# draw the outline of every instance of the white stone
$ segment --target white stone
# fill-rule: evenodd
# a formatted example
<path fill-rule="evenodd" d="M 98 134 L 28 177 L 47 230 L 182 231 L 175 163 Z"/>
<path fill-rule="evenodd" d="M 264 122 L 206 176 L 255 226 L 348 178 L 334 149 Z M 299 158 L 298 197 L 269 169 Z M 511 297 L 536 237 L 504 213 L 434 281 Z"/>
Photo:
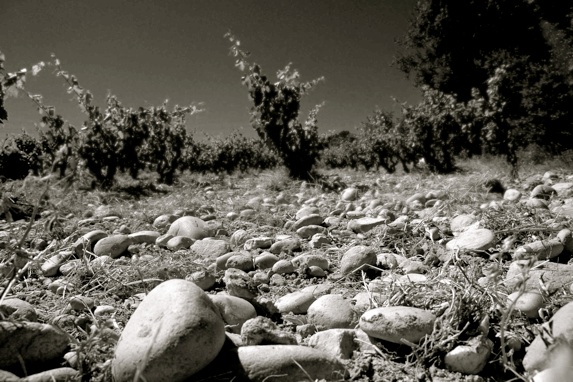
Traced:
<path fill-rule="evenodd" d="M 451 250 L 456 250 L 456 249 L 472 251 L 482 251 L 491 248 L 495 242 L 495 236 L 494 232 L 488 229 L 474 229 L 462 232 L 461 232 L 458 237 L 454 238 L 446 244 L 446 249 Z"/>
<path fill-rule="evenodd" d="M 224 323 L 217 308 L 201 288 L 191 282 L 179 279 L 171 279 L 160 284 L 149 293 L 140 304 L 127 323 L 116 346 L 114 358 L 112 362 L 112 373 L 115 381 L 120 382 L 132 381 L 139 367 L 142 377 L 149 381 L 182 381 L 203 368 L 214 359 L 222 348 L 225 338 Z"/>
<path fill-rule="evenodd" d="M 466 344 L 457 346 L 445 355 L 444 362 L 449 370 L 466 374 L 477 374 L 481 372 L 487 363 L 493 347 L 493 342 L 486 337 L 481 335 L 468 340 Z"/>
<path fill-rule="evenodd" d="M 428 334 L 432 334 L 434 322 L 437 317 L 429 311 L 420 308 L 400 306 L 374 308 L 365 312 L 360 319 L 360 328 L 370 336 L 399 344 L 404 343 L 400 340 L 403 338 L 412 343 L 417 343 Z"/>

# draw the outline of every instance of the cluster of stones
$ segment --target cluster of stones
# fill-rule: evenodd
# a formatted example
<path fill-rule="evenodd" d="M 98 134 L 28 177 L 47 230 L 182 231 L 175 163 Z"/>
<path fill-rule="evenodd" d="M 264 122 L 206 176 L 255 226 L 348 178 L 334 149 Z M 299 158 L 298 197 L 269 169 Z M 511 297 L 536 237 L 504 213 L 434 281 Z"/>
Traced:
<path fill-rule="evenodd" d="M 371 191 L 359 198 L 359 188 L 348 188 L 341 193 L 339 203 L 324 216 L 320 196 L 291 203 L 282 194 L 273 200 L 254 197 L 242 211 L 226 214 L 226 220 L 249 219 L 261 208 L 298 205 L 294 218 L 285 224 L 284 229 L 293 233 L 259 237 L 241 229 L 228 234 L 213 214 L 197 217 L 179 213 L 160 215 L 153 223 L 155 230 L 132 232 L 122 225 L 113 235 L 101 230 L 87 231 L 66 251 L 60 251 L 44 261 L 40 268 L 43 275 L 51 279 L 47 286 L 50 291 L 68 298 L 70 311 L 108 318 L 113 316 L 116 307 L 99 304 L 91 297 L 74 294 L 75 288 L 62 277 L 83 266 L 96 271 L 130 254 L 132 261 L 143 261 L 152 256 L 143 251 L 148 246 L 186 252 L 206 269 L 183 278 L 164 281 L 143 297 L 123 330 L 110 318 L 107 330 L 119 336 L 112 365 L 114 381 L 132 381 L 137 374 L 151 381 L 203 380 L 224 373 L 242 376 L 245 380 L 262 381 L 273 375 L 289 375 L 289 380 L 342 379 L 348 374 L 344 362 L 359 353 L 380 351 L 373 344 L 379 341 L 410 345 L 419 343 L 432 334 L 439 312 L 407 306 L 391 306 L 380 291 L 385 283 L 425 283 L 428 265 L 395 253 L 384 252 L 370 246 L 354 244 L 344 250 L 334 264 L 323 249 L 336 247 L 333 234 L 363 238 L 369 233 L 391 234 L 429 218 L 435 223 L 448 222 L 453 239 L 437 228 L 429 228 L 423 233 L 428 240 L 444 242 L 448 257 L 459 252 L 481 254 L 498 244 L 495 232 L 485 227 L 475 214 L 460 214 L 453 218 L 439 215 L 449 196 L 443 190 L 418 193 L 401 202 L 385 203 Z M 11 320 L 0 322 L 0 370 L 7 370 L 3 380 L 19 379 L 8 371 L 20 370 L 21 362 L 42 366 L 39 375 L 61 380 L 78 378 L 77 354 L 69 352 L 70 338 L 54 325 L 37 323 L 34 307 L 13 297 L 2 302 L 0 313 Z M 570 230 L 562 229 L 553 239 L 529 243 L 516 249 L 506 242 L 514 257 L 503 283 L 513 293 L 508 296 L 508 307 L 535 320 L 544 306 L 544 293 L 569 286 L 573 267 L 552 261 L 564 251 L 573 252 L 573 239 Z M 501 208 L 505 204 L 523 203 L 531 208 L 548 210 L 555 215 L 573 217 L 573 183 L 558 182 L 551 173 L 537 179 L 528 179 L 532 189 L 528 200 L 516 189 L 506 190 L 502 199 L 485 204 L 481 208 Z M 467 374 L 478 374 L 488 362 L 493 346 L 486 329 L 482 333 L 455 347 L 445 357 L 444 362 L 450 370 Z M 530 346 L 522 365 L 530 372 L 559 373 L 555 360 L 558 352 L 540 335 Z M 286 286 L 285 277 L 295 272 L 324 282 L 286 293 L 273 301 L 264 295 L 273 286 Z M 552 317 L 546 332 L 571 341 L 572 328 L 567 319 L 573 306 L 566 305 Z M 349 298 L 342 293 L 335 281 L 359 276 L 362 270 L 374 275 L 366 290 Z M 64 328 L 69 320 L 78 325 L 82 316 L 89 327 L 89 319 L 79 314 L 56 316 L 53 323 Z M 96 216 L 79 222 L 79 226 L 88 226 L 99 219 L 117 220 L 111 211 L 98 211 Z M 284 321 L 300 319 L 293 332 L 268 319 L 277 315 Z M 486 286 L 499 274 L 485 269 L 480 284 Z M 401 270 L 401 277 L 377 277 L 381 270 Z M 209 293 L 216 283 L 219 274 L 226 290 L 217 294 Z M 70 367 L 49 368 L 64 358 Z M 529 275 L 522 290 L 524 267 Z M 89 263 L 83 259 L 94 257 Z"/>

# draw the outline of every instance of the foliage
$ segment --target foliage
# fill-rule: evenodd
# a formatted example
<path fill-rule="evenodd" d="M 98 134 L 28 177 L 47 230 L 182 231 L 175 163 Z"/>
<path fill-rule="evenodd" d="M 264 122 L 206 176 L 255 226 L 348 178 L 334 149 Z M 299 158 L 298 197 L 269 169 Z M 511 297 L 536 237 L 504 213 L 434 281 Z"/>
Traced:
<path fill-rule="evenodd" d="M 511 0 L 473 0 L 462 2 L 451 0 L 419 0 L 407 34 L 401 42 L 404 50 L 396 63 L 409 76 L 413 77 L 418 86 L 427 86 L 453 96 L 460 102 L 471 102 L 475 99 L 483 98 L 490 99 L 496 114 L 495 122 L 501 141 L 495 144 L 505 154 L 512 152 L 513 148 L 499 146 L 515 144 L 519 141 L 538 144 L 553 152 L 573 147 L 570 132 L 573 121 L 573 111 L 570 106 L 573 102 L 573 59 L 570 48 L 573 38 L 573 29 L 570 24 L 573 7 L 569 2 L 550 2 Z M 503 108 L 490 95 L 492 82 L 501 77 L 505 78 L 498 91 L 503 99 Z M 504 128 L 512 131 L 501 132 Z"/>
<path fill-rule="evenodd" d="M 247 62 L 249 54 L 241 50 L 239 40 L 229 33 L 224 36 L 232 43 L 231 52 L 236 59 L 236 66 L 247 73 L 242 79 L 243 84 L 249 89 L 249 95 L 254 105 L 251 110 L 251 123 L 261 139 L 279 154 L 284 164 L 288 169 L 291 177 L 298 179 L 311 179 L 313 168 L 319 158 L 323 146 L 318 134 L 317 115 L 321 105 L 315 106 L 310 112 L 306 121 L 302 123 L 298 120 L 301 98 L 324 78 L 320 78 L 309 82 L 298 82 L 299 73 L 288 65 L 277 73 L 278 81 L 273 83 L 262 73 L 259 64 Z"/>
<path fill-rule="evenodd" d="M 249 139 L 239 132 L 235 131 L 229 136 L 222 139 L 209 136 L 203 141 L 195 143 L 187 158 L 187 167 L 189 170 L 203 173 L 225 173 L 230 174 L 236 171 L 240 171 L 244 172 L 253 169 L 262 170 L 276 167 L 279 161 L 276 155 L 268 149 L 264 143 L 256 139 Z"/>
<path fill-rule="evenodd" d="M 0 175 L 9 179 L 22 179 L 30 174 L 38 175 L 42 168 L 42 151 L 40 142 L 36 139 L 28 134 L 24 132 L 22 134 L 9 137 L 4 141 L 0 151 Z"/>
<path fill-rule="evenodd" d="M 22 89 L 26 79 L 27 70 L 23 69 L 17 72 L 13 73 L 7 73 L 4 68 L 5 56 L 0 50 L 0 124 L 3 124 L 4 121 L 8 119 L 8 114 L 4 106 L 4 101 L 6 97 L 11 95 L 13 96 L 17 95 L 19 89 Z"/>

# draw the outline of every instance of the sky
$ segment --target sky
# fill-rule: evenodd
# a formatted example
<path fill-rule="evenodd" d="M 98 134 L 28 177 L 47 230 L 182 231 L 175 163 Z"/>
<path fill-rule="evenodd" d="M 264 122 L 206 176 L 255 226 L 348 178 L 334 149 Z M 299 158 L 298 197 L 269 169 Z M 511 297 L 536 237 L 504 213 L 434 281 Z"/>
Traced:
<path fill-rule="evenodd" d="M 234 65 L 235 59 L 229 53 L 230 43 L 222 37 L 229 30 L 238 37 L 244 50 L 251 52 L 250 60 L 259 64 L 264 74 L 274 80 L 277 71 L 291 62 L 305 81 L 324 76 L 325 80 L 302 100 L 301 120 L 318 103 L 325 102 L 318 116 L 319 132 L 353 130 L 377 108 L 398 112 L 400 108 L 393 99 L 417 104 L 420 93 L 398 68 L 391 65 L 400 47 L 394 41 L 404 36 L 416 0 L 91 0 L 0 0 L 2 19 L 0 26 L 0 51 L 6 55 L 5 70 L 13 72 L 50 59 L 52 52 L 58 57 L 64 69 L 77 77 L 81 86 L 91 91 L 97 105 L 104 106 L 107 93 L 115 94 L 124 107 L 159 106 L 168 98 L 170 106 L 203 102 L 204 112 L 189 118 L 188 129 L 197 135 L 225 136 L 237 129 L 248 136 L 256 135 L 250 126 L 248 90 L 240 82 L 242 74 Z M 78 128 L 86 120 L 62 79 L 55 76 L 52 68 L 47 68 L 37 76 L 27 75 L 26 90 L 33 94 L 41 94 L 46 105 L 55 106 L 56 112 Z M 0 129 L 0 137 L 24 130 L 33 133 L 41 118 L 34 105 L 24 94 L 4 101 L 9 120 Z"/>

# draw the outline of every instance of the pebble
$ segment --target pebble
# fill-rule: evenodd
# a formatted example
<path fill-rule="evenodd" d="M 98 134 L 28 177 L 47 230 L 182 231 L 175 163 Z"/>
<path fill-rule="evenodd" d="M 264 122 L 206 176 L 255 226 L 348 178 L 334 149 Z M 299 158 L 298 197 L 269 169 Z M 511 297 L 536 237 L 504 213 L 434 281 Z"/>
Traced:
<path fill-rule="evenodd" d="M 112 363 L 112 375 L 116 382 L 132 381 L 143 360 L 147 361 L 145 367 L 141 368 L 141 376 L 150 381 L 177 381 L 186 379 L 212 362 L 221 349 L 225 339 L 224 323 L 216 306 L 201 288 L 190 282 L 179 279 L 171 279 L 160 284 L 147 295 L 129 319 L 118 341 Z"/>
<path fill-rule="evenodd" d="M 167 228 L 167 226 L 168 226 L 176 220 L 179 217 L 173 214 L 164 214 L 159 216 L 154 220 L 154 221 L 152 225 L 156 228 L 161 229 Z"/>
<path fill-rule="evenodd" d="M 254 382 L 269 382 L 269 376 L 288 376 L 288 379 L 281 378 L 285 381 L 309 381 L 308 375 L 312 375 L 312 380 L 325 380 L 330 381 L 343 380 L 346 372 L 343 364 L 335 357 L 323 351 L 306 346 L 296 345 L 260 345 L 256 346 L 245 346 L 239 347 L 237 352 L 241 367 L 248 380 Z"/>
<path fill-rule="evenodd" d="M 508 297 L 508 306 L 513 303 L 514 309 L 523 313 L 530 318 L 535 318 L 539 317 L 539 309 L 544 307 L 543 297 L 540 293 L 536 292 L 513 292 Z"/>
<path fill-rule="evenodd" d="M 98 241 L 108 236 L 106 232 L 102 230 L 93 230 L 81 236 L 72 246 L 74 253 L 78 256 L 83 256 L 85 250 L 92 251 L 93 245 Z"/>
<path fill-rule="evenodd" d="M 331 245 L 332 243 L 331 239 L 329 237 L 322 233 L 318 233 L 314 235 L 313 235 L 311 239 L 308 244 L 310 248 L 314 249 L 318 249 L 327 246 Z"/>
<path fill-rule="evenodd" d="M 249 254 L 244 254 L 240 253 L 232 256 L 228 258 L 225 264 L 225 269 L 233 268 L 241 270 L 247 272 L 254 270 L 255 268 L 252 256 Z"/>
<path fill-rule="evenodd" d="M 292 261 L 284 259 L 282 259 L 278 261 L 273 265 L 272 270 L 275 274 L 288 274 L 296 272 L 296 268 Z"/>
<path fill-rule="evenodd" d="M 360 270 L 367 270 L 372 269 L 368 265 L 376 266 L 377 257 L 374 248 L 366 246 L 359 245 L 351 248 L 345 252 L 340 261 L 340 272 L 344 275 L 354 272 L 360 272 Z"/>
<path fill-rule="evenodd" d="M 277 241 L 272 244 L 269 250 L 270 253 L 278 255 L 278 254 L 285 253 L 289 254 L 293 252 L 301 249 L 300 239 L 296 238 L 290 237 L 282 240 Z"/>
<path fill-rule="evenodd" d="M 66 333 L 48 324 L 34 322 L 22 321 L 15 322 L 9 321 L 0 321 L 0 361 L 0 369 L 9 370 L 21 370 L 21 363 L 38 367 L 43 364 L 47 364 L 60 361 L 68 348 L 70 340 Z"/>
<path fill-rule="evenodd" d="M 47 277 L 53 277 L 58 273 L 60 266 L 70 259 L 74 253 L 71 251 L 62 251 L 52 256 L 44 262 L 41 266 L 41 270 L 43 275 Z"/>
<path fill-rule="evenodd" d="M 318 214 L 310 214 L 303 217 L 302 217 L 292 224 L 291 228 L 294 232 L 301 228 L 306 226 L 313 225 L 320 225 L 323 223 L 324 219 Z"/>
<path fill-rule="evenodd" d="M 395 255 L 391 253 L 381 253 L 376 256 L 376 266 L 382 269 L 394 269 L 398 267 L 398 262 Z"/>
<path fill-rule="evenodd" d="M 0 316 L 4 316 L 4 318 L 13 320 L 35 322 L 37 321 L 38 317 L 37 313 L 33 305 L 21 299 L 17 298 L 5 298 L 0 305 Z"/>
<path fill-rule="evenodd" d="M 321 331 L 312 335 L 308 341 L 309 346 L 320 350 L 330 354 L 339 359 L 350 359 L 354 351 L 359 349 L 356 341 L 356 331 L 353 329 L 328 329 L 330 330 Z"/>
<path fill-rule="evenodd" d="M 329 270 L 329 262 L 327 258 L 322 255 L 316 254 L 306 253 L 308 254 L 303 254 L 293 258 L 291 260 L 295 267 L 307 267 L 316 266 L 324 270 Z"/>
<path fill-rule="evenodd" d="M 453 218 L 450 223 L 450 228 L 452 232 L 453 232 L 455 236 L 461 232 L 468 230 L 471 227 L 478 223 L 478 219 L 475 215 L 469 214 L 462 214 Z"/>
<path fill-rule="evenodd" d="M 456 237 L 446 244 L 446 249 L 452 251 L 456 249 L 470 251 L 482 251 L 491 248 L 495 243 L 495 236 L 494 232 L 488 229 L 482 229 L 473 229 L 462 232 Z"/>
<path fill-rule="evenodd" d="M 91 310 L 95 306 L 95 302 L 93 298 L 87 296 L 77 295 L 79 296 L 74 296 L 70 298 L 69 303 L 72 309 L 77 311 L 79 312 L 87 310 Z"/>
<path fill-rule="evenodd" d="M 504 194 L 503 197 L 503 199 L 508 201 L 511 202 L 516 202 L 520 199 L 522 195 L 520 191 L 515 189 L 507 189 Z"/>
<path fill-rule="evenodd" d="M 295 219 L 298 220 L 306 216 L 314 214 L 319 214 L 320 211 L 319 210 L 317 207 L 313 207 L 307 206 L 298 210 L 295 215 Z"/>
<path fill-rule="evenodd" d="M 216 282 L 216 278 L 213 274 L 208 271 L 204 270 L 195 271 L 195 272 L 185 277 L 185 280 L 195 283 L 198 286 L 205 291 L 210 289 L 214 286 Z"/>
<path fill-rule="evenodd" d="M 444 363 L 449 370 L 466 374 L 478 374 L 483 370 L 489 359 L 493 346 L 493 342 L 483 335 L 472 338 L 466 342 L 466 344 L 457 346 L 446 354 L 444 358 Z"/>
<path fill-rule="evenodd" d="M 251 236 L 247 231 L 243 229 L 239 229 L 232 234 L 229 241 L 232 246 L 237 247 L 242 247 L 247 240 L 251 238 Z"/>
<path fill-rule="evenodd" d="M 30 375 L 20 380 L 20 381 L 25 382 L 59 382 L 78 381 L 81 379 L 81 375 L 79 371 L 73 368 L 69 367 L 62 367 L 54 369 L 48 370 L 43 372 Z"/>
<path fill-rule="evenodd" d="M 225 283 L 226 290 L 229 295 L 239 297 L 251 301 L 255 298 L 258 293 L 257 289 L 253 281 L 247 273 L 241 270 L 232 268 L 226 270 L 223 278 L 223 282 Z"/>
<path fill-rule="evenodd" d="M 530 198 L 534 198 L 539 199 L 548 200 L 553 196 L 557 194 L 557 192 L 553 187 L 546 185 L 539 185 L 535 187 L 534 187 L 530 194 Z"/>
<path fill-rule="evenodd" d="M 191 245 L 190 249 L 199 259 L 209 261 L 214 261 L 220 256 L 230 252 L 230 244 L 223 240 L 204 239 L 202 240 L 197 240 Z"/>
<path fill-rule="evenodd" d="M 347 229 L 352 231 L 356 233 L 365 233 L 380 225 L 385 224 L 387 220 L 386 218 L 382 218 L 362 217 L 364 218 L 355 219 L 348 221 Z"/>
<path fill-rule="evenodd" d="M 358 191 L 356 188 L 350 187 L 351 188 L 346 188 L 341 194 L 341 200 L 349 202 L 357 200 L 358 196 Z"/>
<path fill-rule="evenodd" d="M 118 235 L 114 235 L 103 238 L 96 243 L 93 249 L 95 256 L 109 256 L 114 259 L 122 255 L 132 243 L 130 238 L 127 235 L 119 234 Z"/>
<path fill-rule="evenodd" d="M 360 328 L 370 336 L 394 343 L 402 344 L 401 338 L 413 343 L 417 343 L 427 335 L 432 333 L 436 316 L 429 311 L 420 308 L 401 306 L 393 306 L 389 307 L 380 307 L 366 311 L 360 318 Z"/>
<path fill-rule="evenodd" d="M 196 240 L 200 240 L 208 236 L 208 233 L 206 227 L 206 223 L 202 220 L 196 217 L 190 216 L 183 216 L 172 222 L 167 232 L 169 234 L 175 236 L 185 236 L 192 239 Z"/>
<path fill-rule="evenodd" d="M 157 231 L 153 231 L 147 230 L 145 231 L 140 231 L 133 233 L 129 234 L 128 236 L 131 240 L 133 244 L 142 244 L 140 243 L 152 244 L 156 243 L 156 240 L 162 235 Z"/>
<path fill-rule="evenodd" d="M 564 248 L 562 241 L 558 238 L 547 240 L 539 240 L 519 247 L 514 251 L 513 256 L 514 259 L 525 259 L 535 257 L 540 260 L 552 259 L 558 256 L 563 252 Z"/>
<path fill-rule="evenodd" d="M 307 225 L 296 230 L 297 235 L 304 239 L 308 239 L 312 237 L 313 235 L 318 234 L 324 234 L 328 231 L 325 227 L 317 225 Z"/>
<path fill-rule="evenodd" d="M 166 248 L 172 251 L 175 251 L 183 249 L 188 249 L 193 245 L 194 241 L 194 240 L 186 236 L 175 236 L 168 240 L 166 244 Z"/>
<path fill-rule="evenodd" d="M 256 310 L 252 304 L 242 298 L 222 294 L 208 295 L 217 307 L 228 330 L 232 333 L 239 334 L 244 323 L 248 320 L 257 316 Z"/>
<path fill-rule="evenodd" d="M 243 345 L 275 344 L 296 344 L 296 337 L 291 333 L 280 329 L 270 318 L 259 316 L 246 320 L 243 324 L 240 332 Z"/>
<path fill-rule="evenodd" d="M 309 306 L 307 311 L 308 321 L 309 324 L 313 324 L 319 330 L 339 328 L 350 328 L 356 320 L 355 314 L 349 301 L 339 294 L 327 294 L 318 298 Z"/>
<path fill-rule="evenodd" d="M 174 236 L 170 234 L 165 234 L 158 237 L 155 242 L 156 245 L 161 248 L 167 248 L 167 244 Z"/>
<path fill-rule="evenodd" d="M 253 262 L 256 269 L 271 269 L 275 263 L 279 261 L 279 259 L 276 255 L 269 252 L 264 252 L 254 258 Z"/>
<path fill-rule="evenodd" d="M 273 239 L 269 237 L 263 236 L 265 237 L 259 237 L 248 239 L 244 244 L 244 249 L 246 250 L 261 249 L 268 249 L 272 246 L 273 242 Z"/>
<path fill-rule="evenodd" d="M 310 292 L 300 291 L 296 291 L 287 294 L 281 297 L 274 302 L 274 304 L 280 313 L 306 314 L 310 306 L 317 298 Z"/>

